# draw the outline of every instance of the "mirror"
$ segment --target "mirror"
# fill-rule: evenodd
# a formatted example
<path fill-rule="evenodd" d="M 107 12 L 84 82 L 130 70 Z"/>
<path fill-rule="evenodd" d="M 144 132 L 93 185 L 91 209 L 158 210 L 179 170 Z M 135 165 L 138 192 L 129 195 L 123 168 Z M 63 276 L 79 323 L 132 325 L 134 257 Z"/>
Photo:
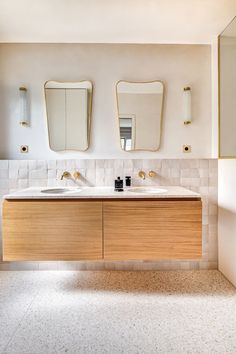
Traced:
<path fill-rule="evenodd" d="M 223 32 L 219 37 L 219 99 L 220 106 L 219 115 L 219 158 L 236 158 L 236 99 L 236 65 L 235 67 L 236 59 L 236 17 Z"/>
<path fill-rule="evenodd" d="M 69 82 L 65 82 L 47 81 L 44 86 L 46 105 L 48 128 L 49 143 L 50 147 L 53 151 L 60 151 L 71 150 L 84 151 L 88 149 L 89 145 L 89 140 L 91 120 L 92 100 L 92 93 L 93 87 L 91 81 L 84 81 L 71 83 Z"/>
<path fill-rule="evenodd" d="M 118 113 L 120 140 L 121 148 L 126 151 L 144 150 L 151 151 L 157 151 L 160 147 L 162 112 L 164 88 L 163 83 L 159 81 L 145 82 L 146 83 L 138 82 L 119 81 L 116 86 Z"/>

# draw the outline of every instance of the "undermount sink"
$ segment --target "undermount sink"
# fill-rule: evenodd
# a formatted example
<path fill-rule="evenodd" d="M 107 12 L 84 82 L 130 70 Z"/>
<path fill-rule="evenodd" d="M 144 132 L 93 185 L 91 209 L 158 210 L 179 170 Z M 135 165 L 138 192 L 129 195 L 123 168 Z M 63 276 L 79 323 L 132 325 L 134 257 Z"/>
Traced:
<path fill-rule="evenodd" d="M 76 193 L 81 191 L 81 189 L 76 187 L 66 187 L 62 188 L 50 188 L 41 190 L 42 193 L 53 194 L 62 194 L 67 193 L 76 192 Z"/>
<path fill-rule="evenodd" d="M 166 189 L 153 187 L 136 187 L 128 189 L 128 192 L 138 193 L 151 194 L 157 194 L 166 193 L 167 191 Z"/>

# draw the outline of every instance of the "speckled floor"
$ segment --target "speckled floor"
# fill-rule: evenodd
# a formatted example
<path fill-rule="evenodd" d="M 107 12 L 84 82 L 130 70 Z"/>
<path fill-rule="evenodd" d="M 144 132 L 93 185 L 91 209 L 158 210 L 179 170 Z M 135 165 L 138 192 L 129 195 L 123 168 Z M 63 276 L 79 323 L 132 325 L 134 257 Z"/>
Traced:
<path fill-rule="evenodd" d="M 236 289 L 217 271 L 167 271 L 145 272 L 71 271 L 9 272 L 1 271 L 0 276 L 0 353 L 9 354 L 58 354 L 62 353 L 77 354 L 103 353 L 114 354 L 118 353 L 133 354 L 172 353 L 181 354 L 190 353 L 213 354 L 236 353 Z"/>

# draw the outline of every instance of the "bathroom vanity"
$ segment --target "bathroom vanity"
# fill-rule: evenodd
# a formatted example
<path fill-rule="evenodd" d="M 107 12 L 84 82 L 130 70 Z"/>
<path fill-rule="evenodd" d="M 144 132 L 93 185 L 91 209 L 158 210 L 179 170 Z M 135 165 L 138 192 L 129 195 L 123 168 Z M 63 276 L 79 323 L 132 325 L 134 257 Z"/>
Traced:
<path fill-rule="evenodd" d="M 57 192 L 40 188 L 30 188 L 5 196 L 3 207 L 3 261 L 30 260 L 152 260 L 197 259 L 202 257 L 202 207 L 200 195 L 181 187 L 164 187 L 161 191 L 157 188 L 132 188 L 123 192 L 114 192 L 112 188 L 102 187 L 89 187 L 85 188 L 65 188 Z"/>

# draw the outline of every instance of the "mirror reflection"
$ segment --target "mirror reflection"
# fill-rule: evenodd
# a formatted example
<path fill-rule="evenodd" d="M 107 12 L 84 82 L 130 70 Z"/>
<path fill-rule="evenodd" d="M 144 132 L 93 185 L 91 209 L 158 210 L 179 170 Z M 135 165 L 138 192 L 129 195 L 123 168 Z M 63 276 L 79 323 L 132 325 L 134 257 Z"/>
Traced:
<path fill-rule="evenodd" d="M 236 86 L 236 68 L 235 64 L 236 60 L 236 17 L 223 32 L 219 37 L 219 69 L 220 83 L 219 87 L 220 93 L 220 107 L 219 142 L 219 157 L 228 158 L 236 157 L 236 141 L 235 137 L 236 127 L 236 102 L 235 98 Z"/>
<path fill-rule="evenodd" d="M 47 81 L 44 87 L 45 93 L 49 140 L 50 148 L 54 151 L 60 151 L 71 150 L 84 151 L 88 149 L 89 145 L 89 138 L 91 119 L 92 93 L 92 83 L 89 81 L 73 82 L 75 83 L 65 82 Z"/>
<path fill-rule="evenodd" d="M 139 150 L 157 151 L 160 147 L 161 127 L 162 114 L 163 96 L 164 87 L 162 82 L 157 81 L 148 82 L 144 83 L 120 81 L 117 84 L 117 101 L 118 107 L 119 127 L 121 148 L 126 151 Z"/>

